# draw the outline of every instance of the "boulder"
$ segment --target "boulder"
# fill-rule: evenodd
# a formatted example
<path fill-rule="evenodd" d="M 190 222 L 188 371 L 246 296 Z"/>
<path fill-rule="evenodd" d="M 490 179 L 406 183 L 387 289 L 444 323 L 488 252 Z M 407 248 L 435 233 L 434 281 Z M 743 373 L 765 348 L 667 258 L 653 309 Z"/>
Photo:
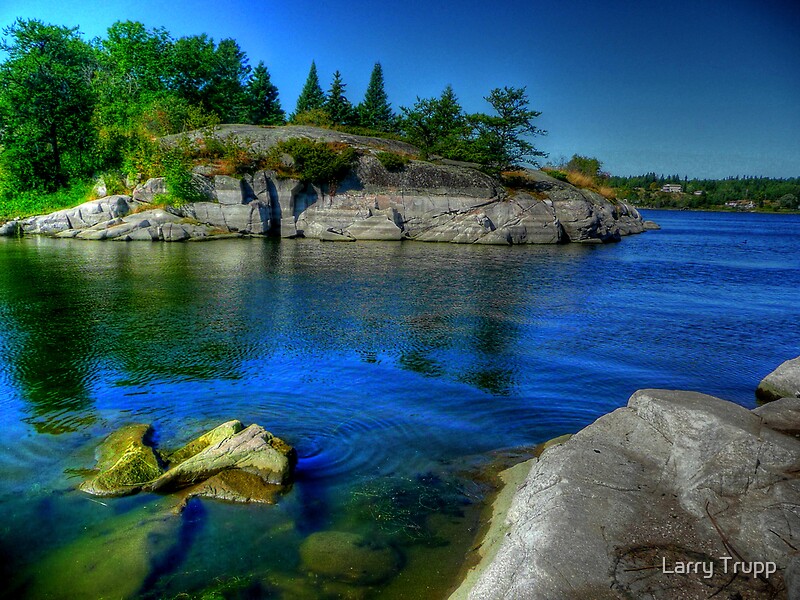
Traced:
<path fill-rule="evenodd" d="M 800 398 L 800 357 L 798 357 L 784 362 L 777 368 L 765 377 L 759 384 L 756 390 L 756 397 L 759 402 L 768 402 L 786 397 L 796 398 Z"/>
<path fill-rule="evenodd" d="M 14 220 L 1 224 L 0 227 L 0 237 L 6 236 L 11 237 L 18 235 L 22 232 L 18 221 Z"/>
<path fill-rule="evenodd" d="M 165 460 L 172 466 L 179 464 L 192 457 L 212 445 L 225 440 L 242 431 L 244 428 L 243 424 L 237 420 L 231 420 L 220 425 L 189 442 L 184 446 L 178 450 L 166 456 Z"/>
<path fill-rule="evenodd" d="M 235 177 L 216 175 L 213 179 L 214 196 L 219 204 L 228 205 L 239 205 L 246 204 L 255 199 L 255 196 L 246 181 Z"/>
<path fill-rule="evenodd" d="M 643 389 L 632 396 L 627 406 L 604 416 L 562 444 L 543 453 L 516 491 L 504 518 L 505 534 L 497 536 L 470 590 L 459 589 L 454 598 L 556 598 L 579 597 L 604 598 L 706 598 L 723 588 L 727 598 L 786 597 L 784 574 L 799 543 L 800 517 L 794 509 L 800 499 L 800 440 L 769 428 L 766 419 L 740 406 L 701 393 Z M 778 570 L 768 578 L 736 577 L 726 569 L 723 557 L 734 555 L 749 561 L 774 562 Z M 706 579 L 704 572 L 676 575 L 674 565 L 695 562 L 714 566 L 714 575 Z M 784 412 L 783 424 L 793 412 Z"/>
<path fill-rule="evenodd" d="M 124 427 L 108 436 L 97 449 L 96 454 L 98 474 L 80 485 L 81 490 L 96 496 L 120 496 L 132 494 L 140 491 L 143 485 L 158 478 L 163 471 L 153 450 L 146 441 L 151 432 L 150 426 L 145 424 L 136 424 Z"/>
<path fill-rule="evenodd" d="M 19 221 L 25 234 L 44 234 L 53 235 L 65 230 L 89 228 L 105 222 L 123 217 L 129 213 L 135 205 L 130 196 L 116 195 L 87 202 L 75 207 L 58 211 L 47 215 L 32 217 Z"/>
<path fill-rule="evenodd" d="M 260 476 L 265 482 L 278 485 L 288 483 L 296 460 L 296 453 L 293 448 L 258 425 L 253 424 L 236 434 L 222 439 L 176 465 L 146 487 L 147 491 L 168 491 L 195 484 L 228 469 L 240 469 Z"/>
<path fill-rule="evenodd" d="M 779 432 L 798 437 L 800 437 L 800 399 L 796 398 L 784 398 L 772 401 L 753 410 L 753 413 L 759 416 L 762 420 L 764 426 Z"/>
<path fill-rule="evenodd" d="M 82 533 L 78 539 L 38 561 L 31 571 L 26 597 L 71 600 L 77 598 L 112 598 L 119 599 L 138 598 L 149 579 L 175 551 L 176 545 L 182 543 L 179 535 L 180 519 L 169 512 L 156 513 L 144 507 L 122 515 L 106 518 L 100 525 Z"/>
<path fill-rule="evenodd" d="M 303 567 L 316 575 L 342 582 L 362 584 L 375 584 L 387 580 L 396 573 L 400 566 L 400 557 L 394 549 L 389 546 L 354 533 L 338 531 L 324 531 L 311 534 L 301 545 L 300 552 Z"/>
<path fill-rule="evenodd" d="M 266 483 L 259 475 L 238 469 L 234 469 L 221 472 L 192 487 L 188 488 L 181 493 L 182 500 L 179 504 L 179 510 L 183 509 L 191 498 L 197 497 L 215 499 L 230 502 L 276 504 L 278 495 L 284 491 L 284 487 L 279 485 Z"/>

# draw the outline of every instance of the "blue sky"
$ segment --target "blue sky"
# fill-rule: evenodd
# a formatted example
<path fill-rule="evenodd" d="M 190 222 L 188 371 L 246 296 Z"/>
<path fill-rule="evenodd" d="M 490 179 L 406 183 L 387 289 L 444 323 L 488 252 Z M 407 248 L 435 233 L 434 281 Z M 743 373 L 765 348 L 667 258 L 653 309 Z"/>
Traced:
<path fill-rule="evenodd" d="M 800 7 L 797 2 L 772 0 L 618 1 L 599 3 L 574 1 L 424 2 L 417 0 L 378 2 L 362 0 L 298 1 L 151 1 L 3 0 L 0 4 L 0 25 L 7 26 L 19 17 L 78 27 L 87 37 L 102 36 L 113 21 L 129 19 L 168 29 L 175 37 L 206 32 L 216 40 L 232 36 L 247 53 L 252 65 L 265 60 L 286 109 L 292 110 L 313 58 L 326 88 L 335 69 L 341 70 L 352 102 L 361 100 L 374 62 L 382 62 L 392 106 L 411 105 L 417 96 L 436 96 L 450 83 L 468 111 L 490 110 L 482 98 L 495 86 L 527 86 L 532 107 L 543 112 L 537 124 L 550 133 L 536 142 L 554 160 L 576 153 L 598 157 L 610 172 L 623 175 L 653 172 L 693 177 L 723 177 L 731 175 L 800 176 Z"/>

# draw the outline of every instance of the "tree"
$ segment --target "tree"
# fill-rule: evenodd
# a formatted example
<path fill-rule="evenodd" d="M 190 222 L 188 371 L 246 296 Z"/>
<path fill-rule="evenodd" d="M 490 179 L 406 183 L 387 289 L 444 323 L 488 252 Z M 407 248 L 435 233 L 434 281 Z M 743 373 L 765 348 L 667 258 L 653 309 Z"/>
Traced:
<path fill-rule="evenodd" d="M 472 121 L 476 130 L 475 142 L 480 152 L 484 154 L 483 163 L 499 169 L 508 168 L 524 161 L 536 163 L 535 158 L 547 156 L 544 152 L 537 150 L 527 137 L 547 134 L 534 125 L 532 120 L 541 115 L 539 111 L 531 110 L 525 88 L 504 87 L 493 89 L 485 99 L 493 108 L 497 115 L 474 115 Z"/>
<path fill-rule="evenodd" d="M 260 61 L 247 84 L 246 89 L 247 102 L 249 111 L 250 122 L 261 125 L 282 125 L 286 119 L 278 98 L 278 88 L 271 81 L 269 72 L 264 63 Z"/>
<path fill-rule="evenodd" d="M 400 128 L 412 142 L 420 148 L 425 155 L 434 152 L 452 158 L 457 149 L 469 136 L 470 128 L 465 114 L 453 90 L 452 86 L 448 85 L 443 91 L 440 98 L 418 99 L 412 108 L 401 107 L 403 115 L 401 121 Z"/>
<path fill-rule="evenodd" d="M 394 124 L 394 116 L 384 86 L 384 78 L 381 63 L 375 63 L 364 98 L 357 108 L 359 125 L 379 131 L 390 131 Z"/>
<path fill-rule="evenodd" d="M 222 39 L 217 46 L 206 34 L 179 38 L 173 45 L 170 90 L 191 104 L 198 104 L 207 111 L 215 113 L 225 122 L 235 122 L 242 119 L 246 100 L 244 88 L 250 69 L 245 54 L 233 39 Z"/>
<path fill-rule="evenodd" d="M 94 136 L 90 124 L 94 100 L 91 85 L 92 76 L 97 64 L 95 52 L 81 37 L 77 29 L 48 25 L 38 20 L 18 20 L 3 33 L 10 37 L 0 42 L 0 50 L 8 52 L 8 58 L 0 67 L 0 146 L 3 150 L 2 169 L 10 185 L 52 190 L 66 184 L 70 177 L 83 175 L 91 170 Z"/>
<path fill-rule="evenodd" d="M 322 109 L 325 102 L 325 95 L 320 85 L 315 62 L 312 61 L 309 74 L 297 102 L 296 108 L 294 114 L 295 115 L 317 109 Z"/>
<path fill-rule="evenodd" d="M 334 74 L 330 90 L 329 90 L 325 100 L 324 108 L 329 115 L 334 125 L 340 125 L 352 123 L 353 111 L 353 107 L 345 95 L 346 84 L 343 83 L 341 73 L 337 70 Z"/>
<path fill-rule="evenodd" d="M 578 172 L 590 177 L 596 177 L 600 175 L 602 163 L 596 158 L 583 156 L 574 154 L 570 160 L 565 166 L 566 170 Z"/>

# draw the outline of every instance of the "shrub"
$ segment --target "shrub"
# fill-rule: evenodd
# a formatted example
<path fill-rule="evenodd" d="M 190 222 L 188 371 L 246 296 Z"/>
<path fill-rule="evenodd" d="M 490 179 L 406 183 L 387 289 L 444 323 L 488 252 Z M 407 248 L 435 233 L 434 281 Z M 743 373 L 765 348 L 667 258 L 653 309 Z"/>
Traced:
<path fill-rule="evenodd" d="M 321 108 L 317 108 L 302 112 L 292 116 L 291 120 L 291 124 L 298 125 L 314 126 L 326 128 L 331 128 L 334 124 L 330 114 L 325 110 Z"/>
<path fill-rule="evenodd" d="M 162 158 L 163 171 L 168 197 L 160 200 L 173 205 L 179 205 L 192 202 L 199 202 L 207 199 L 191 171 L 191 164 L 181 152 L 174 149 L 164 151 Z"/>
<path fill-rule="evenodd" d="M 406 156 L 391 152 L 379 151 L 381 152 L 377 152 L 376 157 L 386 170 L 393 172 L 402 171 L 411 160 Z"/>
<path fill-rule="evenodd" d="M 543 171 L 548 175 L 556 179 L 561 181 L 568 182 L 568 173 L 564 171 L 557 169 L 544 168 Z"/>
<path fill-rule="evenodd" d="M 293 138 L 278 143 L 272 149 L 267 158 L 267 164 L 281 175 L 289 177 L 295 177 L 305 182 L 310 182 L 334 185 L 344 177 L 349 169 L 355 157 L 355 152 L 352 147 L 345 144 L 327 143 L 320 141 L 303 138 Z M 282 160 L 283 155 L 288 155 L 292 157 L 294 163 L 291 167 L 287 167 Z"/>

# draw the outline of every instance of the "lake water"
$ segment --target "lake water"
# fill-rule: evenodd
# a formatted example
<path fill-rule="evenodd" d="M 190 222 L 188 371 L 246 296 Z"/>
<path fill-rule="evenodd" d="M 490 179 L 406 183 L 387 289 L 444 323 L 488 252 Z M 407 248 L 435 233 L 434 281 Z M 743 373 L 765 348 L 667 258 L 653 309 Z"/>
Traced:
<path fill-rule="evenodd" d="M 220 597 L 418 597 L 446 592 L 471 536 L 463 508 L 476 497 L 456 472 L 462 458 L 504 447 L 534 444 L 581 428 L 624 403 L 637 388 L 654 387 L 703 391 L 753 408 L 756 383 L 781 362 L 800 353 L 800 215 L 778 215 L 644 211 L 664 228 L 602 246 L 490 247 L 412 243 L 322 243 L 312 240 L 239 240 L 188 244 L 102 243 L 46 239 L 0 239 L 0 507 L 0 562 L 8 597 L 77 597 L 115 588 L 114 575 L 140 579 L 135 588 L 142 597 L 189 597 L 218 587 Z M 274 506 L 245 506 L 194 500 L 173 529 L 114 537 L 114 532 L 147 531 L 141 521 L 170 508 L 171 499 L 150 495 L 98 501 L 75 490 L 104 435 L 129 422 L 152 423 L 160 447 L 175 447 L 229 418 L 258 423 L 295 446 L 299 454 L 296 485 Z M 330 529 L 355 532 L 393 547 L 404 565 L 396 577 L 366 586 L 335 583 L 310 575 L 297 550 L 309 534 Z M 81 568 L 98 574 L 87 583 Z"/>

